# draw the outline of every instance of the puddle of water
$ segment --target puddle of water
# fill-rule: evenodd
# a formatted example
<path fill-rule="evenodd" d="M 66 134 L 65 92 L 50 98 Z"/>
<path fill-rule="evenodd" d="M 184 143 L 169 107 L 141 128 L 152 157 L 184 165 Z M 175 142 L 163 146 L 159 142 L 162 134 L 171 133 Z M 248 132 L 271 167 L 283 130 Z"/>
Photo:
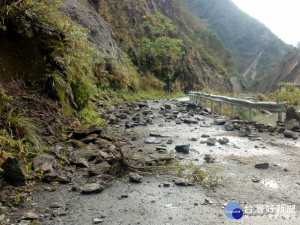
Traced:
<path fill-rule="evenodd" d="M 264 180 L 262 180 L 261 183 L 267 187 L 275 189 L 278 189 L 279 188 L 279 184 L 274 181 L 275 180 L 266 179 Z"/>

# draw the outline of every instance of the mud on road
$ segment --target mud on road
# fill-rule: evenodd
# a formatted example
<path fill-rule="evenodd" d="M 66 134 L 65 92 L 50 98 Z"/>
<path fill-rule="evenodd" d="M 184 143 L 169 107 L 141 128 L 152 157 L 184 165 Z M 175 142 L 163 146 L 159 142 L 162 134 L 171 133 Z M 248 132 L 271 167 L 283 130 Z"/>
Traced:
<path fill-rule="evenodd" d="M 126 102 L 112 106 L 104 115 L 109 124 L 105 132 L 118 140 L 122 150 L 129 160 L 140 162 L 156 162 L 162 159 L 174 159 L 176 165 L 185 165 L 192 164 L 206 171 L 217 169 L 217 176 L 221 178 L 217 187 L 212 187 L 194 183 L 190 180 L 191 185 L 184 186 L 176 185 L 178 173 L 166 170 L 162 172 L 142 170 L 138 171 L 144 177 L 142 183 L 134 183 L 130 182 L 127 174 L 114 181 L 101 193 L 86 195 L 81 194 L 75 187 L 86 182 L 87 175 L 85 170 L 80 170 L 70 184 L 59 185 L 55 188 L 51 185 L 39 186 L 33 196 L 32 211 L 38 213 L 40 224 L 175 224 L 295 224 L 299 221 L 300 199 L 300 145 L 298 139 L 298 133 L 293 133 L 293 138 L 285 138 L 280 126 L 276 127 L 260 124 L 249 124 L 245 121 L 234 120 L 216 115 L 211 114 L 208 109 L 202 110 L 179 99 L 170 100 L 154 100 L 135 102 Z M 240 204 L 244 213 L 243 217 L 239 220 L 233 220 L 226 217 L 224 209 L 229 202 L 236 202 Z M 179 144 L 189 146 L 188 154 L 174 151 Z"/>

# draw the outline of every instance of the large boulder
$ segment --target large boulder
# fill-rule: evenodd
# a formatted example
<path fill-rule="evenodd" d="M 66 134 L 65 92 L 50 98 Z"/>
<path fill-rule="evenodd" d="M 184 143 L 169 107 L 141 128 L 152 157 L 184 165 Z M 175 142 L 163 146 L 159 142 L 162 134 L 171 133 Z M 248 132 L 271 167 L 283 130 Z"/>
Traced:
<path fill-rule="evenodd" d="M 4 170 L 4 178 L 7 183 L 13 186 L 24 186 L 25 184 L 25 176 L 20 166 L 19 160 L 17 158 L 13 157 L 8 157 L 2 165 L 2 169 Z"/>
<path fill-rule="evenodd" d="M 300 117 L 299 115 L 293 107 L 291 107 L 287 109 L 286 116 L 286 120 L 284 121 L 295 119 L 299 122 L 300 122 Z"/>
<path fill-rule="evenodd" d="M 186 144 L 188 145 L 177 145 L 175 148 L 176 152 L 187 153 L 185 154 L 189 153 L 190 148 L 190 144 Z"/>

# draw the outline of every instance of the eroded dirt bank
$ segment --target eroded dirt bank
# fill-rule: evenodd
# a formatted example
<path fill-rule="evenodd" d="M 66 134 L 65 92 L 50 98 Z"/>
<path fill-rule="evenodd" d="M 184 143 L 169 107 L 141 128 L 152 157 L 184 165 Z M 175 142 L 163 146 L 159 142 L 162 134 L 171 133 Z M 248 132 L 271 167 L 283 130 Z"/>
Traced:
<path fill-rule="evenodd" d="M 111 151 L 115 153 L 115 159 L 119 157 L 118 147 L 126 157 L 126 163 L 128 167 L 119 172 L 119 178 L 113 179 L 109 176 L 114 164 L 107 165 L 107 170 L 103 169 L 104 163 L 101 164 L 101 173 L 96 173 L 97 164 L 92 160 L 88 161 L 86 166 L 74 165 L 70 167 L 71 183 L 63 184 L 53 183 L 33 186 L 32 201 L 30 208 L 17 207 L 6 215 L 6 219 L 11 219 L 9 223 L 18 224 L 25 212 L 31 211 L 35 213 L 40 224 L 202 224 L 294 224 L 299 220 L 300 198 L 300 145 L 298 139 L 299 133 L 293 132 L 291 138 L 286 138 L 282 126 L 275 127 L 259 124 L 249 124 L 244 121 L 234 120 L 210 114 L 208 110 L 204 111 L 183 100 L 154 100 L 135 102 L 126 102 L 112 106 L 102 115 L 110 125 L 101 132 L 102 139 L 114 139 L 117 143 Z M 241 205 L 245 215 L 239 220 L 231 220 L 225 216 L 224 207 L 231 201 L 237 202 Z M 86 183 L 101 184 L 104 190 L 99 193 L 84 195 L 82 191 Z M 135 171 L 144 177 L 142 183 L 133 183 L 129 181 L 127 171 Z M 200 183 L 195 176 L 195 168 L 205 172 L 204 180 Z M 284 211 L 277 211 L 277 207 L 289 207 L 295 205 L 295 214 Z M 174 151 L 180 145 L 188 146 L 188 153 Z M 19 224 L 30 224 L 24 220 Z M 56 146 L 57 150 L 66 146 Z M 99 143 L 92 143 L 99 147 Z"/>

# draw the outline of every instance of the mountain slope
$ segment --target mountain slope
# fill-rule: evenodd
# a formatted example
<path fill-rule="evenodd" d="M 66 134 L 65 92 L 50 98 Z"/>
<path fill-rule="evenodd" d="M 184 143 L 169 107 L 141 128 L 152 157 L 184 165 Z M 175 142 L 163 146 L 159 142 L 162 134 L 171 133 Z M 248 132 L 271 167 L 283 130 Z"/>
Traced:
<path fill-rule="evenodd" d="M 289 82 L 293 83 L 297 86 L 300 86 L 300 51 L 299 49 L 295 49 L 290 53 L 278 63 L 271 66 L 262 77 L 261 79 L 257 81 L 254 90 L 257 91 L 268 93 L 268 92 L 275 91 L 279 82 Z"/>
<path fill-rule="evenodd" d="M 210 22 L 210 27 L 218 34 L 224 43 L 233 53 L 237 61 L 238 73 L 242 75 L 244 79 L 248 83 L 259 78 L 263 71 L 267 69 L 269 65 L 275 63 L 284 56 L 286 52 L 292 48 L 292 47 L 284 43 L 278 38 L 266 27 L 262 24 L 239 9 L 234 3 L 229 0 L 186 0 L 185 3 L 190 10 L 197 16 L 202 19 L 206 19 Z"/>

